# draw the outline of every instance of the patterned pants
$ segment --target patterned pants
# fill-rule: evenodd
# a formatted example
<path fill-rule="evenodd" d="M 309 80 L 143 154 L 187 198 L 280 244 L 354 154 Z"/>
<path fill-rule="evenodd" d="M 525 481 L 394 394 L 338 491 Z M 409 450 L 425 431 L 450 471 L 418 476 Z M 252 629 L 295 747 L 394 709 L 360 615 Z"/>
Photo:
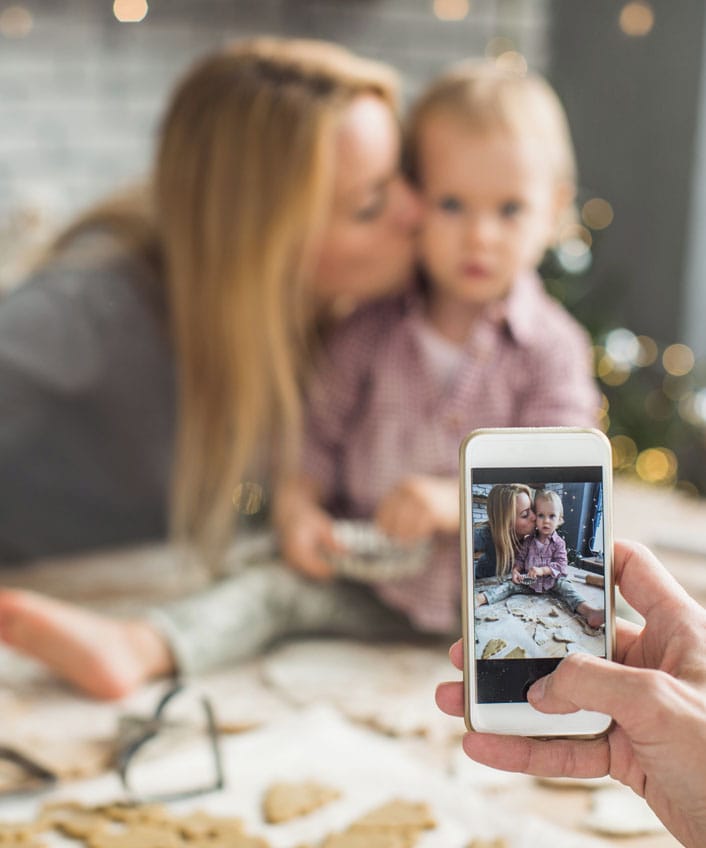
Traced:
<path fill-rule="evenodd" d="M 149 611 L 149 619 L 167 639 L 181 675 L 195 674 L 253 657 L 280 638 L 308 634 L 325 634 L 372 640 L 407 640 L 420 638 L 405 616 L 381 603 L 366 586 L 342 580 L 323 582 L 308 579 L 275 560 L 249 565 L 242 572 L 214 584 L 200 593 Z"/>
<path fill-rule="evenodd" d="M 509 579 L 496 586 L 486 587 L 481 590 L 485 596 L 488 604 L 493 604 L 515 594 L 535 595 L 548 594 L 560 598 L 574 613 L 580 604 L 584 603 L 585 599 L 579 594 L 567 578 L 559 578 L 553 588 L 544 593 L 538 593 L 527 586 L 515 584 Z"/>

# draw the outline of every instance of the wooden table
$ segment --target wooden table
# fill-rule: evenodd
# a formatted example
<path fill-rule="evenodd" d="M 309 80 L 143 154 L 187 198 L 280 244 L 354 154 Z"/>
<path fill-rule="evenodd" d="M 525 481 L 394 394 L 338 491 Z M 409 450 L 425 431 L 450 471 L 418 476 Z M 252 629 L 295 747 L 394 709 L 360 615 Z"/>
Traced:
<path fill-rule="evenodd" d="M 35 563 L 25 567 L 3 571 L 0 580 L 5 586 L 24 586 L 73 600 L 81 600 L 98 608 L 129 609 L 137 596 L 143 604 L 154 603 L 203 586 L 208 577 L 193 567 L 175 567 L 175 553 L 164 546 Z M 706 604 L 706 501 L 694 500 L 673 492 L 643 486 L 633 482 L 618 479 L 615 489 L 615 537 L 636 539 L 652 547 L 672 573 L 702 604 Z M 585 816 L 591 801 L 591 792 L 585 789 L 560 789 L 534 783 L 528 783 L 520 788 L 493 790 L 493 798 L 507 803 L 509 809 L 529 809 L 557 824 L 573 827 Z M 606 840 L 606 844 L 619 844 L 625 848 L 671 848 L 678 844 L 668 834 Z M 437 761 L 446 755 L 429 741 L 408 739 L 405 745 Z M 89 582 L 85 576 L 88 570 L 91 575 Z"/>

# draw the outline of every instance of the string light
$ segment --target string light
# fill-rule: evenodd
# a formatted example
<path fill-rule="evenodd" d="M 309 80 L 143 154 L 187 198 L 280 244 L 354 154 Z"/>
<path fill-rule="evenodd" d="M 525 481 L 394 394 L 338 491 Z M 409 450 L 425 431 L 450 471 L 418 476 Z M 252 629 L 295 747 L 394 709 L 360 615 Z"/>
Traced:
<path fill-rule="evenodd" d="M 578 224 L 570 224 L 562 229 L 559 235 L 559 243 L 570 242 L 577 239 L 583 242 L 589 249 L 593 243 L 593 238 L 589 230 L 585 227 Z"/>
<path fill-rule="evenodd" d="M 620 12 L 619 23 L 620 27 L 625 34 L 632 37 L 644 37 L 651 31 L 654 25 L 654 12 L 650 4 L 644 0 L 634 0 L 625 4 Z"/>
<path fill-rule="evenodd" d="M 681 344 L 672 344 L 665 349 L 662 358 L 663 365 L 668 374 L 675 376 L 682 376 L 689 373 L 693 369 L 695 362 L 695 358 L 693 352 L 687 345 Z"/>
<path fill-rule="evenodd" d="M 617 328 L 606 335 L 605 346 L 606 351 L 615 363 L 624 368 L 631 368 L 636 365 L 639 357 L 641 348 L 637 336 L 629 330 L 625 328 Z"/>
<path fill-rule="evenodd" d="M 508 38 L 500 36 L 498 36 L 491 39 L 487 44 L 485 50 L 486 57 L 491 58 L 496 58 L 505 53 L 516 51 L 516 46 L 512 40 Z"/>
<path fill-rule="evenodd" d="M 526 76 L 528 69 L 528 64 L 526 58 L 520 53 L 514 50 L 509 50 L 498 55 L 495 60 L 496 64 L 506 72 L 520 76 Z"/>
<path fill-rule="evenodd" d="M 590 199 L 584 203 L 581 212 L 581 217 L 584 223 L 593 230 L 602 230 L 610 226 L 614 218 L 614 213 L 611 205 L 607 200 L 597 197 Z"/>
<path fill-rule="evenodd" d="M 633 439 L 626 435 L 618 435 L 610 438 L 613 452 L 613 467 L 617 470 L 625 470 L 633 466 L 637 457 L 638 453 L 637 445 Z"/>
<path fill-rule="evenodd" d="M 675 482 L 678 469 L 678 463 L 675 454 L 667 448 L 660 447 L 656 448 L 649 448 L 639 453 L 635 462 L 635 469 L 639 477 L 646 482 L 658 484 L 667 484 Z"/>
<path fill-rule="evenodd" d="M 121 22 L 128 23 L 134 23 L 142 21 L 146 16 L 148 12 L 148 5 L 147 0 L 114 0 L 113 7 L 113 12 L 116 19 Z"/>
<path fill-rule="evenodd" d="M 658 346 L 654 340 L 648 336 L 642 335 L 636 336 L 640 346 L 640 352 L 637 359 L 636 364 L 641 367 L 646 367 L 652 365 L 657 359 L 659 352 Z"/>
<path fill-rule="evenodd" d="M 438 19 L 446 21 L 458 21 L 466 18 L 470 10 L 470 5 L 469 0 L 434 0 L 433 5 L 433 12 Z"/>
<path fill-rule="evenodd" d="M 34 21 L 31 13 L 27 8 L 17 5 L 6 7 L 0 14 L 0 34 L 7 38 L 14 39 L 20 39 L 26 37 L 33 30 Z"/>
<path fill-rule="evenodd" d="M 236 487 L 232 500 L 236 511 L 243 515 L 254 515 L 262 509 L 265 501 L 265 494 L 262 486 L 253 482 L 244 482 Z"/>

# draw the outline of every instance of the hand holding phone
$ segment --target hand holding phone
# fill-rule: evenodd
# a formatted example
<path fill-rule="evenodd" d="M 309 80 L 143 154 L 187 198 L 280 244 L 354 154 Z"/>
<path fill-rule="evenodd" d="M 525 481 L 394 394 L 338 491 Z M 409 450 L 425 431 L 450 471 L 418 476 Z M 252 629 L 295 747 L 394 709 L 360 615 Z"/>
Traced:
<path fill-rule="evenodd" d="M 597 431 L 571 428 L 528 428 L 474 431 L 461 446 L 461 535 L 464 590 L 465 710 L 468 729 L 528 736 L 596 736 L 609 729 L 610 717 L 582 710 L 565 716 L 540 714 L 527 701 L 527 690 L 536 680 L 554 670 L 564 656 L 578 651 L 612 659 L 614 641 L 611 546 L 611 449 L 606 437 Z M 477 577 L 474 553 L 477 547 L 495 562 L 494 576 Z M 589 583 L 585 577 L 597 569 L 600 579 Z M 477 573 L 488 575 L 487 561 Z"/>

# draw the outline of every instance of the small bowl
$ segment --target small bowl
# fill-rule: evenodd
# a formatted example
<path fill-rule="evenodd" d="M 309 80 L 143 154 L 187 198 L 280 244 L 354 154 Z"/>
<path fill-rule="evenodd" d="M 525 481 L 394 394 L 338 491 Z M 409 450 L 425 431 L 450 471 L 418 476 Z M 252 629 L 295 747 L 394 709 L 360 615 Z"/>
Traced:
<path fill-rule="evenodd" d="M 353 580 L 370 583 L 392 581 L 412 576 L 420 572 L 428 563 L 432 544 L 428 541 L 404 545 L 392 539 L 382 532 L 370 521 L 336 521 L 334 525 L 334 538 L 347 549 L 343 552 L 329 554 L 328 559 L 334 567 L 337 575 Z"/>

